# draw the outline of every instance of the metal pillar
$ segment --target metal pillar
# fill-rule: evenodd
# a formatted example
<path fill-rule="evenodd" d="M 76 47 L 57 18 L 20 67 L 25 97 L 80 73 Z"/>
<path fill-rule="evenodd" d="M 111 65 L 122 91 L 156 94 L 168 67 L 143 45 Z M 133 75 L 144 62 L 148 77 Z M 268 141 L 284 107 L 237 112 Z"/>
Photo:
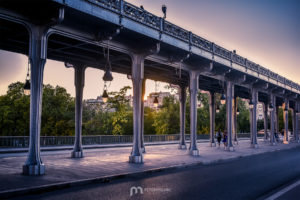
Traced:
<path fill-rule="evenodd" d="M 186 88 L 185 86 L 181 86 L 179 89 L 179 93 L 180 107 L 180 134 L 179 149 L 186 149 L 185 136 L 185 123 L 186 105 Z"/>
<path fill-rule="evenodd" d="M 238 145 L 237 130 L 237 97 L 234 97 L 233 102 L 233 141 L 235 145 Z"/>
<path fill-rule="evenodd" d="M 133 94 L 133 145 L 131 154 L 129 157 L 129 162 L 132 163 L 143 163 L 143 156 L 141 150 L 141 111 L 142 111 L 141 107 L 142 103 L 141 104 L 142 98 L 142 84 L 144 77 L 144 56 L 136 54 L 132 54 L 131 56 L 132 62 L 132 72 Z"/>
<path fill-rule="evenodd" d="M 210 92 L 209 106 L 210 118 L 210 145 L 211 147 L 215 147 L 216 145 L 214 137 L 215 133 L 215 93 L 211 91 Z"/>
<path fill-rule="evenodd" d="M 295 141 L 299 143 L 300 142 L 299 135 L 299 111 L 300 107 L 299 109 L 300 105 L 299 102 L 296 101 L 295 104 L 296 110 L 296 114 L 295 121 L 296 119 L 295 124 L 295 134 L 297 138 L 297 141 Z"/>
<path fill-rule="evenodd" d="M 78 65 L 74 66 L 75 76 L 76 97 L 75 102 L 75 141 L 73 150 L 71 153 L 71 157 L 74 158 L 79 158 L 83 157 L 82 144 L 82 111 L 83 107 L 82 103 L 83 95 L 83 91 L 85 79 L 85 66 L 81 65 Z"/>
<path fill-rule="evenodd" d="M 276 121 L 275 119 L 276 115 L 275 117 L 276 110 L 275 112 L 276 106 L 275 107 L 276 103 L 276 99 L 274 95 L 275 94 L 270 94 L 270 104 L 273 105 L 273 109 L 274 110 L 270 111 L 270 144 L 272 145 L 276 145 L 275 132 L 275 127 Z"/>
<path fill-rule="evenodd" d="M 47 38 L 45 34 L 45 29 L 41 27 L 35 26 L 31 26 L 30 43 L 29 51 L 29 55 L 31 66 L 31 80 L 30 113 L 30 136 L 29 151 L 27 159 L 23 167 L 23 175 L 41 175 L 45 174 L 45 166 L 42 161 L 40 155 L 40 140 L 41 118 L 42 104 L 43 82 L 43 76 L 44 68 L 46 61 L 46 54 L 47 48 L 46 44 Z"/>
<path fill-rule="evenodd" d="M 257 121 L 256 114 L 257 110 L 258 94 L 257 90 L 253 88 L 251 96 L 252 95 L 253 109 L 251 109 L 250 114 L 251 118 L 250 122 L 251 142 L 251 147 L 254 148 L 258 148 L 257 137 Z"/>
<path fill-rule="evenodd" d="M 273 107 L 277 109 L 276 110 L 275 115 L 276 113 L 275 119 L 276 117 L 275 122 L 275 130 L 277 134 L 280 134 L 279 127 L 279 106 L 275 106 Z M 275 98 L 275 103 L 276 101 L 276 96 Z"/>
<path fill-rule="evenodd" d="M 263 105 L 264 121 L 264 141 L 266 142 L 268 139 L 268 131 L 267 133 L 268 127 L 268 103 L 265 102 Z"/>
<path fill-rule="evenodd" d="M 226 114 L 227 132 L 227 145 L 225 148 L 225 150 L 232 151 L 234 151 L 234 148 L 232 142 L 232 109 L 233 109 L 232 105 L 234 90 L 234 86 L 232 82 L 231 81 L 227 81 L 226 90 Z"/>
<path fill-rule="evenodd" d="M 298 133 L 297 132 L 297 127 L 298 129 L 297 124 L 297 102 L 295 102 L 295 103 L 292 116 L 293 118 L 292 123 L 293 121 L 293 131 L 294 141 L 297 142 L 299 141 Z"/>
<path fill-rule="evenodd" d="M 145 89 L 145 85 L 146 79 L 143 79 L 142 82 L 142 93 L 141 108 L 141 149 L 142 153 L 146 153 L 144 143 L 144 101 Z"/>
<path fill-rule="evenodd" d="M 284 107 L 283 113 L 284 125 L 284 137 L 283 142 L 284 144 L 288 144 L 289 142 L 288 126 L 288 115 L 289 103 L 287 98 L 285 98 Z"/>
<path fill-rule="evenodd" d="M 189 153 L 194 156 L 198 156 L 199 155 L 199 151 L 197 147 L 197 98 L 199 79 L 198 81 L 199 76 L 197 72 L 195 71 L 190 71 L 189 76 L 190 74 L 190 134 L 191 140 L 190 144 Z"/>

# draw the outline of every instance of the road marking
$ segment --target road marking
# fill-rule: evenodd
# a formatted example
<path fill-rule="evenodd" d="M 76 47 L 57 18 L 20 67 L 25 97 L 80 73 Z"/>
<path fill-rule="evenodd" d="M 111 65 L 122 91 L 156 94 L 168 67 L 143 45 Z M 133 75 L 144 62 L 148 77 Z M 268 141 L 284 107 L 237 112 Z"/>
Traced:
<path fill-rule="evenodd" d="M 298 180 L 298 181 L 281 190 L 269 197 L 264 200 L 272 200 L 276 199 L 281 196 L 285 193 L 289 191 L 294 188 L 300 184 L 300 180 Z"/>

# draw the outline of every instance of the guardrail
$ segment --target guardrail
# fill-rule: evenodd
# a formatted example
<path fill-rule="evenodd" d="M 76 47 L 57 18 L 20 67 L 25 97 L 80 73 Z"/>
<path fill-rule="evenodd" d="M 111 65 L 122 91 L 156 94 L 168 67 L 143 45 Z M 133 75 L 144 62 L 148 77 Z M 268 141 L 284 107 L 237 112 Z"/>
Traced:
<path fill-rule="evenodd" d="M 98 135 L 94 136 L 82 136 L 82 144 L 85 145 L 117 144 L 124 143 L 132 143 L 133 139 L 133 135 L 123 135 L 119 136 L 107 135 Z M 42 136 L 40 139 L 40 146 L 54 146 L 73 145 L 75 138 L 74 136 Z M 0 147 L 5 147 L 20 148 L 29 146 L 29 136 L 0 136 Z M 172 135 L 144 135 L 144 142 L 153 142 L 174 141 L 179 141 L 181 135 L 177 134 Z M 197 139 L 209 139 L 209 134 L 201 134 L 197 135 Z M 244 133 L 246 134 L 238 134 L 238 138 L 249 138 L 251 134 Z M 186 140 L 190 140 L 190 135 L 185 135 Z"/>
<path fill-rule="evenodd" d="M 266 76 L 276 81 L 296 89 L 296 90 L 300 90 L 300 85 L 281 76 L 255 63 L 250 61 L 243 57 L 236 54 L 235 53 L 215 44 L 180 27 L 167 21 L 166 20 L 151 13 L 143 9 L 129 3 L 123 0 L 84 0 L 94 5 L 95 5 L 111 11 L 120 15 L 120 18 L 125 17 L 157 30 L 163 33 L 186 42 L 190 45 L 200 48 L 213 53 L 225 59 L 229 60 L 234 63 L 241 65 L 254 71 L 258 73 Z"/>

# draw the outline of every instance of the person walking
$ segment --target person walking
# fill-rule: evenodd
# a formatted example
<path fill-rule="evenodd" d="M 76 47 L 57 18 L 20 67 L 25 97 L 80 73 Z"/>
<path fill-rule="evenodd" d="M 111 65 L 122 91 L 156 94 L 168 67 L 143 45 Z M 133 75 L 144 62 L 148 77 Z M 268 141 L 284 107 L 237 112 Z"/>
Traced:
<path fill-rule="evenodd" d="M 220 148 L 220 145 L 222 137 L 221 129 L 218 130 L 220 131 L 218 131 L 216 136 L 217 138 L 218 145 Z"/>
<path fill-rule="evenodd" d="M 227 131 L 224 131 L 223 137 L 224 149 L 227 145 Z"/>

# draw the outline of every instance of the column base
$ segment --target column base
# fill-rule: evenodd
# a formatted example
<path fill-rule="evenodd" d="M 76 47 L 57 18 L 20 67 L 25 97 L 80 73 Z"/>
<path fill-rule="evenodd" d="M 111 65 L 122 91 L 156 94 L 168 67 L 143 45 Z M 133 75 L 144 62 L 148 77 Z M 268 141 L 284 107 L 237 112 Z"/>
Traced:
<path fill-rule="evenodd" d="M 143 156 L 141 155 L 139 156 L 129 156 L 129 163 L 143 163 Z"/>
<path fill-rule="evenodd" d="M 45 166 L 44 164 L 40 164 L 38 165 L 23 165 L 23 175 L 44 175 L 45 173 Z"/>
<path fill-rule="evenodd" d="M 179 144 L 178 149 L 186 150 L 187 148 L 185 144 Z"/>
<path fill-rule="evenodd" d="M 83 156 L 83 151 L 82 150 L 80 151 L 72 151 L 71 153 L 71 157 L 74 158 L 82 158 Z"/>
<path fill-rule="evenodd" d="M 197 149 L 195 150 L 189 150 L 189 154 L 193 156 L 199 156 L 199 150 Z"/>
<path fill-rule="evenodd" d="M 141 147 L 141 151 L 142 153 L 146 153 L 145 147 Z"/>
<path fill-rule="evenodd" d="M 214 142 L 209 144 L 211 145 L 209 146 L 213 147 L 216 147 L 216 143 Z"/>
<path fill-rule="evenodd" d="M 284 140 L 283 143 L 284 144 L 289 144 L 289 141 Z"/>
<path fill-rule="evenodd" d="M 258 147 L 259 149 L 258 145 L 259 144 L 251 144 L 251 148 L 257 149 Z"/>
<path fill-rule="evenodd" d="M 230 152 L 234 151 L 234 147 L 232 145 L 231 147 L 227 147 L 223 148 L 227 151 L 231 151 Z"/>

